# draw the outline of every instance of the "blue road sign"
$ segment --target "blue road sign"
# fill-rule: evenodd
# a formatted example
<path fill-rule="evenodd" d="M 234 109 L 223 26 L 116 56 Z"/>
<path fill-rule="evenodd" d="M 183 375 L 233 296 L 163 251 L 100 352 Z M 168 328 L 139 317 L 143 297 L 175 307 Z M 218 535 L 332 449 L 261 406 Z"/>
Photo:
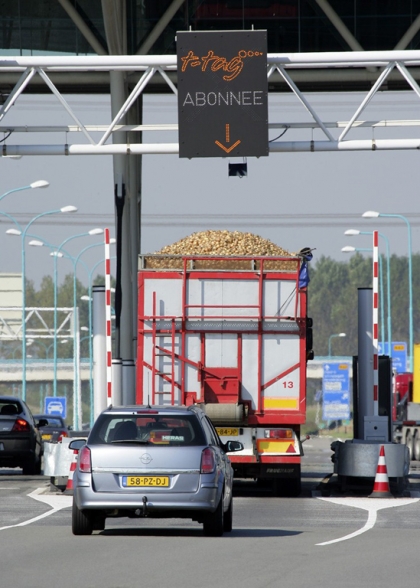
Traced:
<path fill-rule="evenodd" d="M 407 342 L 391 342 L 391 353 L 389 353 L 389 346 L 388 342 L 384 342 L 384 344 L 378 343 L 378 355 L 386 355 L 392 357 L 392 367 L 399 373 L 407 371 Z"/>
<path fill-rule="evenodd" d="M 350 418 L 349 364 L 342 362 L 340 363 L 324 363 L 323 368 L 323 420 L 346 420 Z"/>
<path fill-rule="evenodd" d="M 45 413 L 51 415 L 58 415 L 65 419 L 67 416 L 67 397 L 45 397 L 44 403 L 45 409 Z"/>

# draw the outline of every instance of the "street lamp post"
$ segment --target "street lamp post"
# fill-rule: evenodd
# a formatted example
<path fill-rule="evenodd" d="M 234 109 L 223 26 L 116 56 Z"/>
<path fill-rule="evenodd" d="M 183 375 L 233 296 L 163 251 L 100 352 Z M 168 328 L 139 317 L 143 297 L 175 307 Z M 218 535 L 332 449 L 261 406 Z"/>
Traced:
<path fill-rule="evenodd" d="M 59 209 L 55 209 L 41 213 L 32 218 L 23 230 L 10 229 L 5 232 L 8 234 L 17 235 L 21 235 L 22 265 L 22 399 L 26 401 L 26 282 L 25 278 L 26 274 L 25 245 L 25 240 L 30 226 L 40 218 L 50 215 L 62 213 L 68 213 L 77 211 L 77 208 L 73 206 L 66 206 Z"/>
<path fill-rule="evenodd" d="M 385 322 L 384 321 L 384 301 L 383 290 L 384 292 L 383 283 L 383 273 L 382 258 L 383 257 L 379 256 L 379 268 L 380 290 L 380 299 L 381 321 L 380 327 L 382 342 L 382 348 L 384 348 L 384 340 L 385 334 L 384 336 L 385 331 L 384 326 Z M 374 249 L 364 248 L 355 248 L 351 246 L 345 246 L 340 250 L 345 253 L 356 252 L 368 252 L 372 253 Z"/>
<path fill-rule="evenodd" d="M 413 350 L 414 346 L 413 335 L 413 304 L 412 281 L 412 250 L 411 227 L 407 218 L 400 214 L 395 214 L 381 213 L 374 211 L 367 211 L 361 215 L 365 218 L 377 218 L 379 217 L 396 218 L 403 220 L 406 224 L 408 232 L 408 277 L 409 299 L 409 371 L 413 372 Z"/>
<path fill-rule="evenodd" d="M 54 256 L 54 389 L 53 393 L 55 397 L 57 394 L 57 367 L 56 363 L 57 359 L 57 337 L 56 333 L 57 327 L 57 292 L 58 288 L 57 283 L 57 275 L 58 271 L 57 262 L 58 257 L 62 257 L 63 256 L 61 252 L 64 246 L 70 241 L 74 239 L 103 233 L 103 229 L 94 229 L 87 232 L 74 235 L 70 236 L 61 243 L 55 251 L 50 254 Z M 71 256 L 67 256 L 71 259 Z"/>
<path fill-rule="evenodd" d="M 339 337 L 346 337 L 346 333 L 342 332 L 341 333 L 335 334 L 330 335 L 329 338 L 328 353 L 328 357 L 331 357 L 331 342 L 332 338 Z"/>
<path fill-rule="evenodd" d="M 75 347 L 74 350 L 75 373 L 77 384 L 77 395 L 75 392 L 75 408 L 74 412 L 76 429 L 78 428 L 80 415 L 81 415 L 81 406 L 80 361 L 80 338 L 78 325 L 77 302 L 77 265 L 83 253 L 92 248 L 102 245 L 102 241 L 101 243 L 95 243 L 85 247 L 79 252 L 78 256 L 72 259 L 74 268 L 73 279 L 73 294 L 74 336 Z M 91 235 L 96 235 L 103 234 L 103 229 L 94 229 L 88 233 Z M 80 407 L 78 404 L 80 398 Z"/>
<path fill-rule="evenodd" d="M 44 180 L 38 180 L 26 186 L 15 188 L 8 191 L 4 193 L 0 196 L 0 201 L 7 196 L 12 193 L 14 193 L 20 191 L 31 189 L 41 188 L 45 188 L 49 186 L 49 182 Z"/>
<path fill-rule="evenodd" d="M 385 240 L 386 248 L 387 270 L 387 310 L 388 308 L 387 319 L 388 348 L 388 355 L 392 357 L 392 321 L 391 302 L 390 283 L 391 285 L 390 262 L 390 252 L 389 241 L 387 237 L 382 233 L 378 232 L 379 237 Z M 368 235 L 372 236 L 373 231 L 361 231 L 353 229 L 348 229 L 350 230 L 346 230 L 344 234 L 348 236 L 363 235 Z"/>
<path fill-rule="evenodd" d="M 89 307 L 88 306 L 89 314 L 89 331 L 91 335 L 89 341 L 90 374 L 90 401 L 91 411 L 90 426 L 93 427 L 94 416 L 94 412 L 92 409 L 94 403 L 93 382 L 93 332 L 92 309 L 92 304 L 93 300 L 92 295 L 92 285 L 93 273 L 97 267 L 105 261 L 104 259 L 101 259 L 92 267 L 89 273 L 88 296 L 82 296 L 82 299 L 88 301 Z M 110 239 L 110 243 L 114 244 L 117 241 L 114 238 Z M 117 259 L 114 255 L 111 259 Z"/>

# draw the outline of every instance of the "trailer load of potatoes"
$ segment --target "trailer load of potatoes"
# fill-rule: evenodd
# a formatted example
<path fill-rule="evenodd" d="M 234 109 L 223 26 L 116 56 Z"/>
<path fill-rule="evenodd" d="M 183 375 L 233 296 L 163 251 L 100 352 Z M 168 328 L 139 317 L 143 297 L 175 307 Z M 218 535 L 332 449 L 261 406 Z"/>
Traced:
<path fill-rule="evenodd" d="M 222 230 L 205 230 L 207 231 L 196 232 L 170 245 L 164 247 L 153 255 L 144 255 L 143 260 L 143 267 L 151 269 L 182 269 L 184 265 L 183 257 L 193 256 L 194 260 L 189 260 L 187 268 L 196 269 L 213 269 L 220 270 L 237 269 L 252 270 L 259 269 L 261 262 L 256 257 L 272 257 L 291 258 L 295 255 L 270 241 L 252 233 L 246 232 Z M 287 270 L 296 271 L 296 258 L 292 261 L 282 260 L 264 261 L 264 270 Z M 206 257 L 206 259 L 195 259 L 198 257 Z M 228 257 L 233 259 L 219 259 Z"/>

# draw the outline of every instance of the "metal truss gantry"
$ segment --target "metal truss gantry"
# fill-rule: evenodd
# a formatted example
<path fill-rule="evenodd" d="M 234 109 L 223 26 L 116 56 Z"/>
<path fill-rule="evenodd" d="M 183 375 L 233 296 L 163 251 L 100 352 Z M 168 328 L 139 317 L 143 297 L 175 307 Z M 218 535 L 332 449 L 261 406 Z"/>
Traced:
<path fill-rule="evenodd" d="M 21 75 L 0 110 L 0 131 L 4 136 L 0 146 L 0 156 L 52 155 L 111 155 L 178 154 L 177 124 L 127 125 L 122 122 L 138 98 L 152 86 L 156 87 L 156 80 L 166 85 L 176 101 L 176 55 L 163 56 L 21 57 L 5 57 L 0 60 L 0 77 Z M 269 142 L 269 153 L 288 152 L 353 151 L 378 150 L 420 149 L 420 138 L 415 138 L 406 130 L 420 125 L 420 120 L 364 120 L 360 118 L 377 93 L 386 89 L 389 82 L 398 79 L 406 84 L 406 88 L 420 100 L 420 51 L 356 52 L 293 54 L 269 54 L 267 60 L 268 85 L 281 80 L 288 92 L 292 92 L 306 113 L 309 122 L 295 122 L 275 121 L 269 112 L 269 128 L 287 131 L 294 129 L 307 130 L 309 138 L 302 141 L 274 140 Z M 54 82 L 54 77 L 61 74 L 89 74 L 98 72 L 121 73 L 132 83 L 118 112 L 104 125 L 82 124 L 78 115 Z M 300 74 L 332 75 L 339 70 L 370 79 L 371 88 L 361 99 L 360 104 L 348 121 L 327 121 L 318 113 L 310 94 L 304 94 L 299 88 Z M 25 126 L 7 125 L 7 114 L 32 82 L 46 85 L 74 121 L 74 125 L 62 126 Z M 26 133 L 65 134 L 65 142 L 25 145 Z M 142 143 L 140 134 L 145 131 L 159 132 L 166 131 L 174 133 L 174 142 Z M 360 129 L 371 129 L 371 138 L 354 138 Z M 401 138 L 386 138 L 386 131 L 391 128 L 400 132 Z M 125 132 L 130 132 L 130 142 L 111 141 Z M 385 138 L 376 138 L 374 131 L 381 128 Z M 334 109 L 336 94 L 331 94 L 330 109 Z M 66 142 L 69 136 L 76 138 L 73 142 Z M 132 141 L 133 135 L 139 137 L 138 141 Z"/>

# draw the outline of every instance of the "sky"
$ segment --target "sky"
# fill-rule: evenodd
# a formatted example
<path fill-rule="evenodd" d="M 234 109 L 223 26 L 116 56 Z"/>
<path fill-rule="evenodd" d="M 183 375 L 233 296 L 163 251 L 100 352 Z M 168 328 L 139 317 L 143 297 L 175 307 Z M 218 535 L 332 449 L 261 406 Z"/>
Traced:
<path fill-rule="evenodd" d="M 349 255 L 341 252 L 342 247 L 349 245 L 360 249 L 371 248 L 371 236 L 346 237 L 345 229 L 356 229 L 367 232 L 377 229 L 388 238 L 391 254 L 408 255 L 408 231 L 404 220 L 393 218 L 365 219 L 360 215 L 367 210 L 403 215 L 409 220 L 412 232 L 412 253 L 420 253 L 419 152 L 395 151 L 320 153 L 272 153 L 268 157 L 248 158 L 248 176 L 244 178 L 228 177 L 228 163 L 239 161 L 222 158 L 181 159 L 176 155 L 147 155 L 143 156 L 141 243 L 142 253 L 153 252 L 194 232 L 209 229 L 227 229 L 256 233 L 293 253 L 306 246 L 314 248 L 314 262 L 323 255 L 341 261 L 349 261 Z M 14 216 L 23 226 L 37 214 L 70 205 L 77 206 L 78 212 L 71 215 L 49 215 L 33 223 L 28 233 L 57 246 L 70 236 L 81 235 L 94 228 L 109 226 L 114 237 L 114 218 L 112 156 L 25 156 L 18 160 L 1 158 L 1 194 L 42 179 L 51 183 L 47 189 L 23 190 L 6 196 L 0 203 L 0 246 L 2 250 L 0 272 L 21 272 L 21 239 L 4 232 L 13 225 L 1 212 Z M 47 125 L 74 124 L 54 96 L 22 96 L 0 125 Z M 414 93 L 383 92 L 376 95 L 367 109 L 359 118 L 366 120 L 420 120 L 420 102 Z M 350 120 L 364 95 L 347 93 L 342 95 L 320 94 L 307 96 L 323 120 L 330 122 Z M 68 100 L 84 124 L 109 124 L 110 106 L 108 96 L 67 96 Z M 269 122 L 300 122 L 312 120 L 293 94 L 269 94 Z M 144 123 L 177 123 L 176 97 L 146 95 L 144 99 Z M 42 277 L 53 272 L 53 263 L 48 247 L 30 247 L 25 248 L 27 277 L 38 287 Z M 84 283 L 103 269 L 101 265 L 94 267 L 104 257 L 103 245 L 98 245 L 81 254 L 86 266 L 79 265 L 77 276 Z M 27 133 L 21 140 L 30 143 L 86 142 L 81 136 L 51 134 L 47 136 Z M 102 237 L 78 236 L 65 247 L 75 257 L 87 246 L 101 242 Z M 375 138 L 417 137 L 419 128 L 407 128 L 403 130 L 375 129 Z M 288 130 L 283 140 L 324 139 L 322 132 Z M 144 142 L 177 142 L 177 132 L 144 133 Z M 59 265 L 59 281 L 73 271 L 71 263 L 63 258 Z M 348 138 L 372 138 L 371 129 L 352 130 Z M 269 136 L 271 141 L 283 131 L 272 129 Z M 8 144 L 15 144 L 13 136 L 5 139 Z"/>

